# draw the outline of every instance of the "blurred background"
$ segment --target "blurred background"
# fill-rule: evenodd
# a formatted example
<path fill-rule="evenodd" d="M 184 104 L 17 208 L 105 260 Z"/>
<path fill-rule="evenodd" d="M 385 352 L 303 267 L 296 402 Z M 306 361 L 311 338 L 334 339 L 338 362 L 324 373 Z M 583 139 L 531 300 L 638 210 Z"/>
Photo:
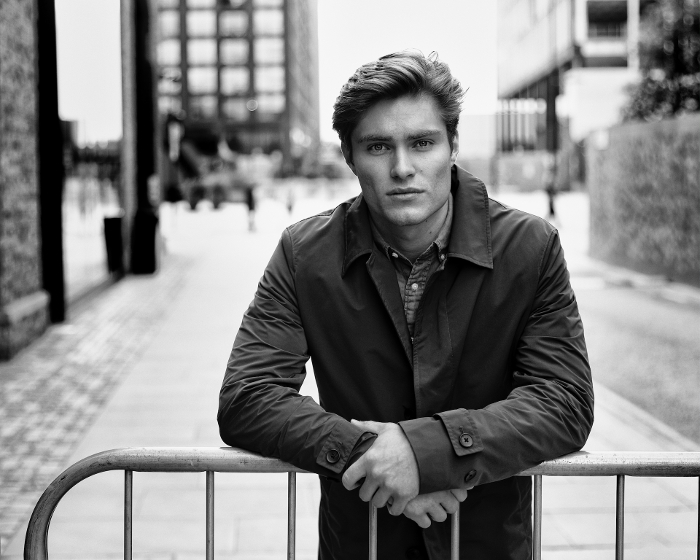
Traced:
<path fill-rule="evenodd" d="M 127 375 L 157 342 L 157 331 L 177 323 L 169 310 L 177 293 L 192 280 L 192 298 L 210 296 L 197 304 L 201 346 L 174 337 L 167 343 L 197 353 L 219 336 L 215 364 L 191 364 L 191 370 L 207 370 L 214 395 L 237 324 L 278 236 L 286 225 L 359 194 L 359 186 L 344 162 L 331 123 L 332 105 L 341 87 L 359 65 L 391 52 L 409 48 L 438 53 L 467 90 L 461 119 L 459 164 L 483 180 L 493 198 L 550 220 L 560 231 L 583 319 L 596 383 L 625 404 L 629 423 L 644 421 L 688 449 L 700 446 L 700 1 L 692 0 L 432 0 L 429 4 L 412 0 L 3 0 L 0 4 L 0 438 L 0 547 L 9 543 L 42 489 L 66 464 Z M 68 412 L 82 421 L 54 430 L 59 445 L 37 448 L 48 423 L 54 425 Z M 204 429 L 218 446 L 210 402 Z M 226 311 L 231 324 L 217 322 L 230 291 L 237 298 Z M 57 409 L 46 379 L 65 397 Z M 76 357 L 70 353 L 87 340 L 91 347 Z M 130 356 L 109 354 L 123 342 Z M 85 367 L 109 373 L 87 379 Z M 192 378 L 178 387 L 182 395 L 191 390 Z M 91 407 L 79 399 L 99 394 Z M 211 277 L 223 281 L 212 290 Z"/>

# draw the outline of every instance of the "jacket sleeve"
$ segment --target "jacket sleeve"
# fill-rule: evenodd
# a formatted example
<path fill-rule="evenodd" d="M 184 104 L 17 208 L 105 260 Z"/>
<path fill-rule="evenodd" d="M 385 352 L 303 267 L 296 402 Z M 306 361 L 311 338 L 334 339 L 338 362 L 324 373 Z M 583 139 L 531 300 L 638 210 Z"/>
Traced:
<path fill-rule="evenodd" d="M 541 259 L 538 284 L 533 305 L 515 349 L 512 389 L 506 399 L 476 410 L 458 409 L 446 411 L 427 418 L 421 418 L 400 423 L 413 448 L 419 465 L 421 493 L 452 488 L 467 488 L 504 479 L 541 462 L 578 450 L 585 444 L 593 422 L 593 390 L 582 325 L 557 232 L 553 231 L 550 235 Z"/>
<path fill-rule="evenodd" d="M 328 413 L 310 397 L 300 395 L 298 391 L 305 377 L 305 364 L 309 358 L 306 338 L 299 314 L 295 291 L 293 243 L 290 232 L 286 229 L 260 281 L 253 301 L 246 312 L 232 349 L 220 394 L 218 420 L 221 438 L 226 444 L 271 457 L 279 458 L 303 469 L 338 479 L 363 430 L 337 415 Z"/>

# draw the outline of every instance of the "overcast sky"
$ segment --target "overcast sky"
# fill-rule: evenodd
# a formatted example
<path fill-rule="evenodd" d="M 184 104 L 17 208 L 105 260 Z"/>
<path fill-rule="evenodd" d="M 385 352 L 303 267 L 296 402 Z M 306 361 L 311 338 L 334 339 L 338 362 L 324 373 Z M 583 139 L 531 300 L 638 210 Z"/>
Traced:
<path fill-rule="evenodd" d="M 453 73 L 469 91 L 465 100 L 464 113 L 483 113 L 491 111 L 496 98 L 496 75 L 495 2 L 483 0 L 319 0 L 319 53 L 321 136 L 325 140 L 336 139 L 330 124 L 333 103 L 341 86 L 359 65 L 388 53 L 409 48 L 416 48 L 426 53 L 437 51 L 442 59 L 450 65 Z M 58 49 L 59 111 L 63 119 L 80 121 L 81 141 L 100 141 L 119 138 L 121 133 L 120 49 L 119 38 L 119 0 L 56 0 Z"/>

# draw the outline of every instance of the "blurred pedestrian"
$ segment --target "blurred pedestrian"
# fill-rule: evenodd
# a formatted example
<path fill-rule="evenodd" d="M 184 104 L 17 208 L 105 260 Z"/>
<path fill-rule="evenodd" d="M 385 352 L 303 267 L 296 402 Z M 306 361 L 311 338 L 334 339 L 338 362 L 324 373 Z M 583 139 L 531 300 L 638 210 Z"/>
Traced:
<path fill-rule="evenodd" d="M 368 554 L 368 501 L 379 508 L 378 558 L 449 558 L 450 528 L 446 516 L 460 509 L 460 557 L 474 560 L 531 558 L 531 478 L 514 475 L 543 461 L 580 449 L 590 432 L 593 410 L 592 389 L 582 327 L 556 230 L 543 220 L 490 200 L 481 181 L 455 165 L 459 144 L 457 129 L 463 91 L 445 64 L 435 57 L 402 51 L 361 66 L 342 89 L 334 107 L 333 124 L 340 137 L 345 160 L 359 180 L 362 194 L 338 207 L 287 227 L 266 269 L 234 343 L 220 396 L 219 428 L 225 443 L 284 460 L 321 476 L 319 560 L 355 560 Z M 308 358 L 312 358 L 321 404 L 299 394 Z"/>

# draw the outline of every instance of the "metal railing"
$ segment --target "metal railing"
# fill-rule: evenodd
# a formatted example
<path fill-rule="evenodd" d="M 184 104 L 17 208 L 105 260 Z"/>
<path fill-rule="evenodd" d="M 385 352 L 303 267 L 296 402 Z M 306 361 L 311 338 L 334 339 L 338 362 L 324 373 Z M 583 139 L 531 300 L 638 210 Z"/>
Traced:
<path fill-rule="evenodd" d="M 98 473 L 114 470 L 125 470 L 124 515 L 124 559 L 132 560 L 133 472 L 206 472 L 206 560 L 214 560 L 214 472 L 239 473 L 288 473 L 288 518 L 287 559 L 295 559 L 296 511 L 296 472 L 306 472 L 279 460 L 264 457 L 232 448 L 125 448 L 98 453 L 75 463 L 58 476 L 44 492 L 34 509 L 27 530 L 24 552 L 25 560 L 48 560 L 47 540 L 50 520 L 57 505 L 64 495 L 79 482 Z M 533 559 L 541 559 L 542 499 L 542 476 L 617 476 L 616 522 L 616 560 L 622 560 L 624 553 L 624 496 L 626 476 L 649 477 L 700 477 L 700 452 L 654 453 L 624 453 L 618 452 L 592 453 L 581 451 L 542 464 L 522 472 L 520 476 L 534 476 Z M 377 560 L 377 510 L 370 504 L 369 527 L 370 541 L 369 560 Z M 459 512 L 451 516 L 451 559 L 459 559 Z M 700 560 L 700 484 L 699 486 L 697 557 Z"/>

